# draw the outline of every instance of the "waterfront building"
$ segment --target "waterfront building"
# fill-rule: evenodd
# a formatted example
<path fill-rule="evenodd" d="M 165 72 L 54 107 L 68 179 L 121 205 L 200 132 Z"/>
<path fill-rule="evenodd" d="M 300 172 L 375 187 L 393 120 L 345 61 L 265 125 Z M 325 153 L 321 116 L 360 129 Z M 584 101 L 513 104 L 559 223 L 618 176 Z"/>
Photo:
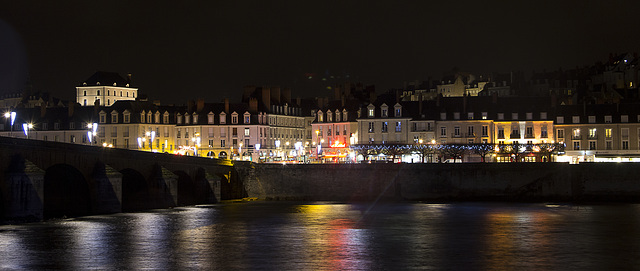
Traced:
<path fill-rule="evenodd" d="M 116 102 L 125 100 L 134 101 L 138 96 L 138 89 L 131 86 L 131 74 L 125 79 L 117 73 L 113 72 L 108 72 L 98 71 L 91 76 L 76 87 L 76 102 L 84 106 L 92 106 L 96 103 L 101 106 L 110 106 Z"/>
<path fill-rule="evenodd" d="M 565 155 L 558 161 L 571 163 L 588 162 L 640 162 L 640 104 L 632 103 L 627 104 L 580 105 L 570 106 L 562 106 L 556 114 L 554 126 L 556 131 L 554 140 L 566 144 Z"/>
<path fill-rule="evenodd" d="M 316 117 L 312 123 L 312 142 L 311 146 L 315 160 L 322 162 L 343 162 L 352 161 L 353 157 L 350 152 L 350 146 L 358 143 L 358 134 L 357 111 L 352 107 L 348 109 L 345 107 L 329 107 L 318 110 L 315 115 Z"/>

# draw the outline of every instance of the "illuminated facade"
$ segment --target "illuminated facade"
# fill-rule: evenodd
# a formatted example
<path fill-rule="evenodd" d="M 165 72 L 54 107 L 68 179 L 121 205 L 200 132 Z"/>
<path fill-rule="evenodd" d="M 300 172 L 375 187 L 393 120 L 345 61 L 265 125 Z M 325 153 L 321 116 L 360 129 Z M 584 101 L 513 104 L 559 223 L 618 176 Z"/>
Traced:
<path fill-rule="evenodd" d="M 84 81 L 81 85 L 76 87 L 76 102 L 83 106 L 94 106 L 96 103 L 100 106 L 110 106 L 118 101 L 134 101 L 138 96 L 138 89 L 130 86 L 130 74 L 127 80 L 123 78 L 118 74 L 111 72 L 96 72 L 91 77 Z"/>
<path fill-rule="evenodd" d="M 334 109 L 327 108 L 316 111 L 316 118 L 312 125 L 312 155 L 318 162 L 346 162 L 350 160 L 350 146 L 358 143 L 358 126 L 355 112 L 347 110 L 346 108 Z"/>

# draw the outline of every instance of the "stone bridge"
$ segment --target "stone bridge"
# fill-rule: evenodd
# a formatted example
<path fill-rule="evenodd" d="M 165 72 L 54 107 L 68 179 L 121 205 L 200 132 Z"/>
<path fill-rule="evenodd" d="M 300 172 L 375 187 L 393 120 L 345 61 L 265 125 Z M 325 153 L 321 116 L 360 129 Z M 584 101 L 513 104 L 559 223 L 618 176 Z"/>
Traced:
<path fill-rule="evenodd" d="M 234 167 L 235 161 L 145 152 L 63 143 L 0 137 L 0 221 L 37 221 L 46 218 L 100 214 L 207 203 L 213 203 L 226 199 L 242 198 L 246 193 Z"/>

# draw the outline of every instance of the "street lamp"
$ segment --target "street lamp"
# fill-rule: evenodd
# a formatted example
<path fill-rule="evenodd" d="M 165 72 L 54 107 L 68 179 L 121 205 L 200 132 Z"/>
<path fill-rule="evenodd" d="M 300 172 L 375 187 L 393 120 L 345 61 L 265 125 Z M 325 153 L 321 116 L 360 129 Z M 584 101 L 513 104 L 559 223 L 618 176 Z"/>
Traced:
<path fill-rule="evenodd" d="M 4 115 L 5 118 L 10 119 L 10 136 L 12 136 L 13 127 L 16 116 L 16 112 L 6 112 Z"/>
<path fill-rule="evenodd" d="M 26 135 L 28 140 L 29 138 L 29 130 L 33 128 L 33 124 L 31 123 L 23 123 L 23 130 L 25 134 L 25 137 Z"/>

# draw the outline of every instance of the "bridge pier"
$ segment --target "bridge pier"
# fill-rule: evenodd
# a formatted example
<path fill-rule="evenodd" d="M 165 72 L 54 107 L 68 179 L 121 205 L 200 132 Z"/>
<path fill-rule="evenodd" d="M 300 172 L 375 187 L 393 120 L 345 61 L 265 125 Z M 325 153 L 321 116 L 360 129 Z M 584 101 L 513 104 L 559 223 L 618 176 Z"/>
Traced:
<path fill-rule="evenodd" d="M 17 155 L 13 157 L 9 167 L 6 172 L 5 184 L 0 184 L 2 187 L 2 193 L 4 220 L 9 221 L 25 222 L 30 221 L 39 221 L 43 219 L 44 185 L 44 179 L 45 171 L 39 168 L 31 162 Z"/>
<path fill-rule="evenodd" d="M 118 213 L 122 211 L 122 174 L 108 165 L 101 162 L 97 162 L 93 173 L 89 178 L 92 196 L 92 208 L 93 212 L 98 214 L 111 213 Z"/>
<path fill-rule="evenodd" d="M 178 176 L 166 168 L 157 164 L 154 167 L 154 171 L 150 179 L 151 197 L 153 201 L 154 208 L 159 208 L 174 207 L 178 205 Z"/>

